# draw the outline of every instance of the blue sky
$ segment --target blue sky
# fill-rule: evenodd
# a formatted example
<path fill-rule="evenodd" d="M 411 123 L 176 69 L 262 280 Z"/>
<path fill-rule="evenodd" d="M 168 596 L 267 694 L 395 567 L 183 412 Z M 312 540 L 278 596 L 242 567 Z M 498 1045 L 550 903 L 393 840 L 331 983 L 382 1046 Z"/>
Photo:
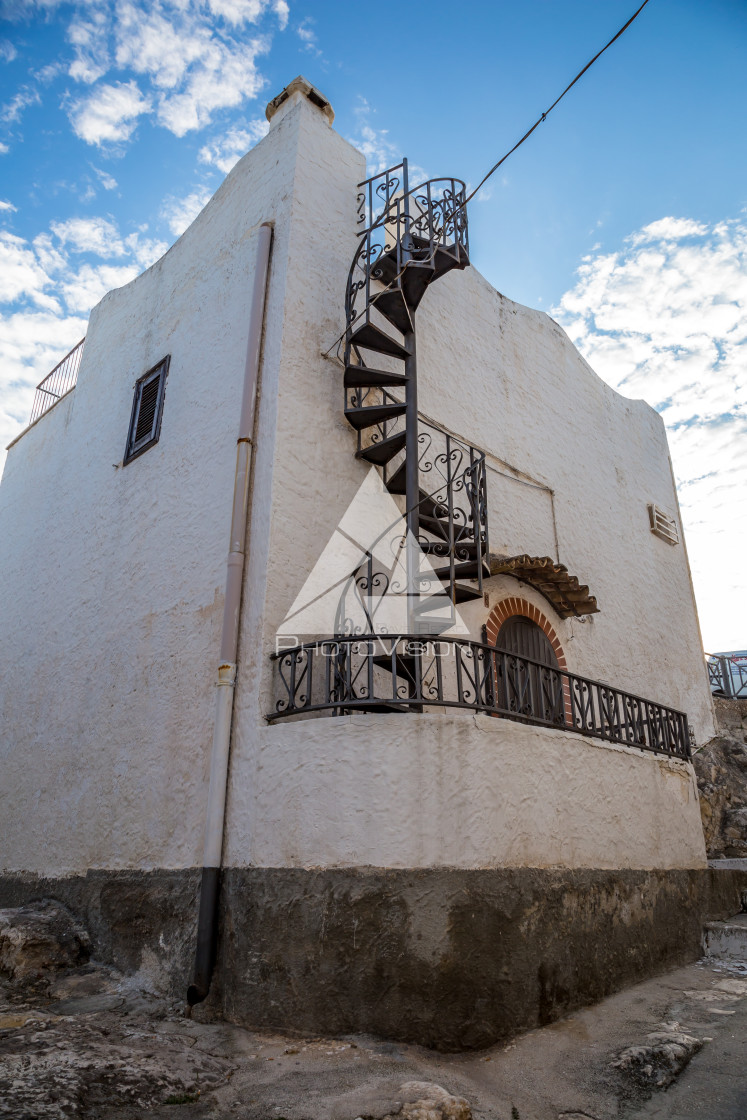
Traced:
<path fill-rule="evenodd" d="M 339 131 L 366 152 L 372 171 L 405 155 L 431 175 L 456 174 L 475 184 L 635 9 L 636 0 L 537 0 L 363 6 L 298 0 L 88 0 L 75 4 L 43 0 L 0 0 L 0 439 L 5 444 L 27 423 L 33 386 L 84 332 L 89 310 L 107 290 L 126 281 L 157 258 L 194 217 L 236 159 L 263 136 L 265 103 L 300 72 L 330 97 Z M 747 4 L 740 0 L 651 0 L 640 16 L 470 205 L 472 261 L 506 296 L 553 313 L 604 379 L 627 395 L 644 398 L 660 410 L 667 424 L 707 649 L 747 647 L 744 565 L 747 473 L 747 147 L 745 143 Z"/>

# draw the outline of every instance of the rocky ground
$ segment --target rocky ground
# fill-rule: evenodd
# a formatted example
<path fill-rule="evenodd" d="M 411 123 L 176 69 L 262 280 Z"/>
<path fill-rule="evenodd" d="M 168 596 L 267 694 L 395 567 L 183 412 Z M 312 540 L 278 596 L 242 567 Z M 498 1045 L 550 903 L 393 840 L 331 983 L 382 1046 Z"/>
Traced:
<path fill-rule="evenodd" d="M 183 1008 L 138 988 L 114 970 L 90 961 L 87 935 L 56 902 L 0 912 L 0 1117 L 16 1120 L 135 1120 L 146 1117 L 163 1120 L 468 1120 L 617 1120 L 621 1117 L 681 1120 L 745 1120 L 747 1109 L 747 962 L 703 962 L 646 982 L 549 1027 L 525 1035 L 506 1046 L 469 1054 L 443 1055 L 412 1046 L 365 1038 L 307 1038 L 255 1033 L 223 1023 L 210 1023 L 187 1018 Z"/>
<path fill-rule="evenodd" d="M 727 700 L 714 698 L 720 734 L 695 752 L 693 760 L 698 782 L 702 817 L 708 855 L 711 859 L 747 857 L 747 700 Z"/>

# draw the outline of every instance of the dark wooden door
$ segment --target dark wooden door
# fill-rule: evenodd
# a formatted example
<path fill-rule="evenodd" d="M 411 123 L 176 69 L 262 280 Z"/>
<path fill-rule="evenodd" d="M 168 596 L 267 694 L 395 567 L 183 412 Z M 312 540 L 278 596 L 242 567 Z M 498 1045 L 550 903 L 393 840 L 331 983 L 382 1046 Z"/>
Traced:
<path fill-rule="evenodd" d="M 564 686 L 556 655 L 549 640 L 542 629 L 527 617 L 516 615 L 506 620 L 496 637 L 496 649 L 510 656 L 496 656 L 497 706 L 506 714 L 515 714 L 515 718 L 556 726 L 565 726 Z"/>
<path fill-rule="evenodd" d="M 496 639 L 496 648 L 531 659 L 556 670 L 559 669 L 557 658 L 550 642 L 543 630 L 535 623 L 525 616 L 515 615 L 506 620 L 501 627 Z"/>

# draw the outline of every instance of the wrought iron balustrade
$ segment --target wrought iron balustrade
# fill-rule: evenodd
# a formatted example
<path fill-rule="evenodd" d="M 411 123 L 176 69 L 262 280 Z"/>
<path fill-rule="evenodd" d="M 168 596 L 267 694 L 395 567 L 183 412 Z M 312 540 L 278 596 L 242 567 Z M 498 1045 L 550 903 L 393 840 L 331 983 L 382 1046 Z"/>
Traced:
<path fill-rule="evenodd" d="M 733 699 L 747 698 L 747 658 L 742 661 L 735 660 L 733 656 L 705 654 L 708 674 L 711 691 L 716 694 Z"/>
<path fill-rule="evenodd" d="M 279 697 L 267 720 L 321 713 L 341 715 L 357 712 L 393 712 L 422 711 L 427 707 L 464 709 L 575 733 L 688 760 L 691 754 L 687 716 L 682 712 L 605 684 L 464 638 L 371 634 L 360 636 L 321 639 L 274 653 Z"/>
<path fill-rule="evenodd" d="M 35 421 L 75 387 L 85 338 L 71 350 L 37 386 L 31 412 L 30 423 Z"/>

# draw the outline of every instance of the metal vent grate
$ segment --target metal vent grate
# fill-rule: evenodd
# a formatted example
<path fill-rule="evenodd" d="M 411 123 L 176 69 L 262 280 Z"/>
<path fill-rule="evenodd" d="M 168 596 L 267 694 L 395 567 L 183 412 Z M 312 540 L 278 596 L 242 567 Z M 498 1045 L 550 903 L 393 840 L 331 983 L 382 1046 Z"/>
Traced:
<path fill-rule="evenodd" d="M 126 450 L 124 458 L 125 463 L 136 457 L 159 440 L 164 397 L 165 382 L 170 360 L 168 356 L 138 380 L 136 384 Z"/>
<path fill-rule="evenodd" d="M 651 532 L 670 544 L 675 545 L 679 542 L 677 527 L 675 520 L 654 504 L 649 504 L 648 507 L 650 526 Z"/>

